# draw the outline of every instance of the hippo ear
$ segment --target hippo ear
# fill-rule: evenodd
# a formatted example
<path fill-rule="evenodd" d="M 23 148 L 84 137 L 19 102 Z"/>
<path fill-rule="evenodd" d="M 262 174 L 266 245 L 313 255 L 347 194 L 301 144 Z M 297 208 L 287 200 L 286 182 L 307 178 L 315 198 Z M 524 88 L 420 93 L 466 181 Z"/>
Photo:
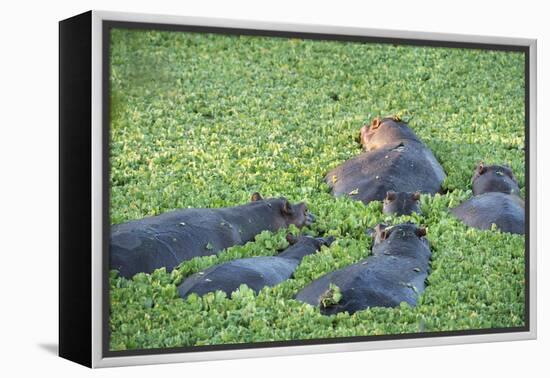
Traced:
<path fill-rule="evenodd" d="M 252 194 L 251 199 L 252 202 L 263 200 L 262 196 L 257 192 L 256 192 Z"/>
<path fill-rule="evenodd" d="M 486 172 L 487 169 L 483 162 L 480 162 L 478 165 L 477 170 L 477 174 L 480 175 L 481 175 Z"/>
<path fill-rule="evenodd" d="M 381 121 L 380 117 L 377 117 L 373 119 L 371 123 L 371 130 L 377 129 L 380 125 Z"/>
<path fill-rule="evenodd" d="M 485 173 L 487 169 L 483 162 L 480 162 L 474 172 L 474 175 L 472 176 L 471 183 L 473 184 L 476 179 L 480 176 Z"/>
<path fill-rule="evenodd" d="M 396 192 L 392 191 L 388 191 L 386 194 L 386 198 L 384 198 L 388 201 L 392 201 L 396 199 Z"/>
<path fill-rule="evenodd" d="M 290 233 L 289 232 L 286 236 L 286 238 L 287 242 L 291 245 L 295 244 L 298 240 L 298 238 L 292 234 Z"/>
<path fill-rule="evenodd" d="M 418 192 L 413 193 L 413 197 L 412 195 L 413 200 L 418 201 L 419 201 L 421 197 L 421 193 L 417 191 Z"/>
<path fill-rule="evenodd" d="M 375 234 L 378 235 L 378 236 L 380 240 L 385 240 L 389 234 L 390 233 L 386 230 L 387 226 L 384 224 L 379 224 L 375 226 Z"/>
<path fill-rule="evenodd" d="M 422 226 L 423 227 L 419 227 L 416 231 L 416 233 L 418 237 L 422 237 L 426 236 L 426 227 Z"/>
<path fill-rule="evenodd" d="M 284 199 L 283 201 L 284 201 L 281 209 L 282 213 L 287 215 L 291 215 L 293 212 L 292 206 L 288 200 Z"/>

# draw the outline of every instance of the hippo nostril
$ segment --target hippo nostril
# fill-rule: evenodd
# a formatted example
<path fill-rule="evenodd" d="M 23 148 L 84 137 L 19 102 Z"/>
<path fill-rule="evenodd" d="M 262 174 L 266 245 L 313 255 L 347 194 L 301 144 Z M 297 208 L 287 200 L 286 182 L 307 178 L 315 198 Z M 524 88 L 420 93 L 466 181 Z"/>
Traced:
<path fill-rule="evenodd" d="M 308 213 L 306 217 L 306 222 L 309 224 L 314 223 L 316 221 L 316 217 L 311 213 Z"/>

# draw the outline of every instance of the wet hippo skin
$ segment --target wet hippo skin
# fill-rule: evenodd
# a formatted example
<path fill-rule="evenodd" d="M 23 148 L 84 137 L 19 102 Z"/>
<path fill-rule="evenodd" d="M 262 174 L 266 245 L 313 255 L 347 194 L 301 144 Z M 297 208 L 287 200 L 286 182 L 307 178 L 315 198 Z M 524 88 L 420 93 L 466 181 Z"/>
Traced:
<path fill-rule="evenodd" d="M 518 234 L 524 234 L 525 222 L 525 217 L 524 202 L 519 197 L 497 192 L 491 192 L 475 196 L 465 202 L 452 210 L 453 214 L 463 221 L 468 226 L 484 230 L 490 229 L 494 223 L 500 231 Z"/>
<path fill-rule="evenodd" d="M 354 199 L 367 203 L 377 200 L 383 200 L 388 191 L 403 192 L 417 192 L 432 194 L 440 192 L 442 183 L 445 178 L 445 173 L 433 154 L 417 137 L 407 124 L 396 118 L 376 118 L 370 126 L 364 125 L 361 130 L 360 136 L 365 152 L 343 163 L 329 172 L 325 178 L 334 196 L 346 195 Z"/>
<path fill-rule="evenodd" d="M 210 267 L 204 271 L 196 273 L 189 277 L 177 288 L 181 297 L 185 298 L 193 292 L 201 296 L 207 293 L 219 290 L 224 291 L 228 296 L 243 284 L 245 284 L 257 293 L 266 286 L 274 286 L 290 278 L 297 267 L 305 256 L 315 253 L 324 245 L 330 245 L 333 239 L 315 238 L 308 236 L 302 236 L 297 240 L 288 240 L 293 244 L 277 256 L 261 256 L 234 260 Z"/>
<path fill-rule="evenodd" d="M 476 169 L 472 178 L 472 187 L 475 195 L 460 205 L 450 211 L 468 226 L 483 230 L 491 229 L 493 223 L 500 231 L 518 234 L 525 234 L 525 207 L 524 202 L 519 196 L 520 190 L 514 175 L 509 167 L 498 165 L 486 166 L 480 163 Z"/>
<path fill-rule="evenodd" d="M 474 195 L 477 195 L 490 192 L 499 192 L 507 194 L 513 194 L 519 196 L 520 194 L 520 190 L 515 177 L 512 171 L 509 167 L 501 165 L 491 165 L 487 166 L 482 163 L 480 163 L 474 172 L 472 179 L 472 190 Z"/>
<path fill-rule="evenodd" d="M 429 268 L 431 253 L 428 242 L 425 237 L 426 232 L 425 228 L 419 228 L 415 225 L 407 223 L 389 227 L 378 225 L 375 230 L 375 239 L 371 256 L 357 263 L 327 274 L 314 281 L 299 292 L 296 296 L 297 300 L 316 306 L 320 306 L 320 312 L 327 315 L 346 311 L 350 314 L 371 307 L 398 307 L 402 301 L 412 306 L 416 306 L 418 295 L 424 291 Z M 338 287 L 342 296 L 338 303 L 329 305 L 323 305 L 323 298 L 329 292 L 331 284 Z"/>
<path fill-rule="evenodd" d="M 275 231 L 293 224 L 300 228 L 314 222 L 314 216 L 308 212 L 305 203 L 292 204 L 284 198 L 263 199 L 255 192 L 250 203 L 234 207 L 210 209 L 187 209 L 172 211 L 156 216 L 112 226 L 110 242 L 110 268 L 118 271 L 121 276 L 128 278 L 140 272 L 150 273 L 156 269 L 163 267 L 170 271 L 182 262 L 196 257 L 216 254 L 226 248 L 253 240 L 255 236 L 265 230 Z"/>

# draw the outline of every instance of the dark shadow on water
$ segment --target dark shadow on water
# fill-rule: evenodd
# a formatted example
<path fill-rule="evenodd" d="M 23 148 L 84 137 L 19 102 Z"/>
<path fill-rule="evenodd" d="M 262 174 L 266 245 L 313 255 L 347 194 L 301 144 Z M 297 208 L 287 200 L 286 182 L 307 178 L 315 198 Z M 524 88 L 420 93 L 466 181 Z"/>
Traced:
<path fill-rule="evenodd" d="M 59 351 L 59 348 L 57 343 L 41 343 L 37 345 L 39 346 L 38 347 L 45 351 L 49 353 L 57 356 Z"/>

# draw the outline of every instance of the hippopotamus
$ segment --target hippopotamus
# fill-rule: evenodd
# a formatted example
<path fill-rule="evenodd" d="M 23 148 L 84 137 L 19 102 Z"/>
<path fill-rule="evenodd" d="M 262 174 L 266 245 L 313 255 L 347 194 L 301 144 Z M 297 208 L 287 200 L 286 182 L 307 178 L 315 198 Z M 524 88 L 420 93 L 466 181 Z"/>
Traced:
<path fill-rule="evenodd" d="M 258 193 L 254 193 L 250 203 L 239 206 L 223 208 L 196 208 L 175 210 L 163 214 L 112 226 L 110 242 L 110 268 L 117 270 L 122 277 L 130 278 L 139 272 L 150 273 L 159 268 L 165 267 L 168 272 L 184 261 L 201 256 L 214 255 L 225 249 L 235 245 L 241 245 L 253 240 L 256 235 L 266 230 L 274 232 L 293 224 L 299 228 L 310 225 L 316 218 L 309 212 L 306 203 L 291 204 L 285 197 L 264 199 Z"/>
<path fill-rule="evenodd" d="M 493 223 L 500 231 L 518 234 L 525 234 L 525 208 L 524 201 L 519 197 L 520 191 L 515 177 L 509 167 L 499 165 L 485 166 L 481 162 L 476 169 L 472 178 L 472 187 L 475 195 L 450 211 L 468 226 L 483 230 L 491 229 Z"/>
<path fill-rule="evenodd" d="M 405 302 L 412 306 L 416 305 L 418 296 L 424 291 L 431 255 L 429 244 L 425 237 L 426 229 L 410 223 L 405 223 L 389 227 L 382 225 L 376 226 L 372 251 L 372 255 L 362 261 L 327 274 L 314 281 L 304 288 L 296 295 L 296 299 L 314 306 L 319 306 L 322 314 L 329 315 L 346 311 L 350 314 L 372 307 L 395 307 Z M 335 289 L 339 290 L 338 297 L 334 301 Z"/>
<path fill-rule="evenodd" d="M 409 215 L 415 213 L 421 213 L 419 202 L 421 196 L 420 192 L 411 193 L 407 192 L 400 192 L 388 191 L 383 202 L 383 214 Z"/>
<path fill-rule="evenodd" d="M 481 161 L 475 170 L 471 181 L 472 183 L 472 190 L 474 195 L 478 195 L 490 192 L 499 192 L 507 194 L 520 195 L 520 190 L 517 181 L 512 171 L 508 166 L 500 165 L 493 165 L 487 166 Z"/>
<path fill-rule="evenodd" d="M 334 240 L 333 236 L 327 239 L 319 237 L 301 236 L 297 239 L 290 234 L 286 236 L 291 246 L 276 256 L 261 256 L 239 259 L 210 267 L 203 271 L 194 274 L 187 278 L 178 288 L 179 295 L 184 299 L 193 292 L 201 296 L 207 293 L 219 290 L 224 292 L 229 296 L 244 283 L 257 294 L 262 288 L 274 286 L 290 278 L 301 261 L 306 256 L 317 252 L 324 245 L 329 246 Z"/>
<path fill-rule="evenodd" d="M 365 151 L 328 172 L 325 179 L 335 197 L 344 195 L 367 204 L 372 201 L 382 201 L 388 191 L 403 192 L 418 192 L 430 194 L 440 193 L 445 176 L 445 172 L 430 150 L 399 117 L 388 117 L 386 118 L 375 118 L 370 125 L 364 125 L 360 131 L 360 140 Z"/>

